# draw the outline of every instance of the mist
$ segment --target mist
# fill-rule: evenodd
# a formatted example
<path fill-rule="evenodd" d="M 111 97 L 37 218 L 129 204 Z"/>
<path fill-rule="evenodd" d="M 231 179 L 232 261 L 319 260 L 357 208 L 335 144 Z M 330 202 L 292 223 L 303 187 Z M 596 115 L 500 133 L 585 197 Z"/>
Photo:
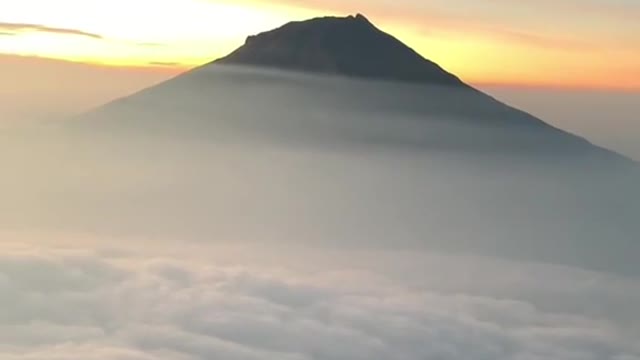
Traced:
<path fill-rule="evenodd" d="M 636 160 L 640 159 L 640 126 L 638 126 L 638 113 L 640 113 L 640 92 L 636 91 L 549 89 L 532 89 L 504 86 L 482 87 L 483 90 L 516 107 L 529 110 L 535 115 L 559 127 L 585 137 L 600 145 L 619 152 Z"/>
<path fill-rule="evenodd" d="M 634 162 L 597 148 L 577 137 L 566 143 L 563 130 L 521 124 L 505 125 L 511 118 L 484 116 L 485 105 L 457 89 L 324 77 L 262 70 L 212 67 L 199 69 L 166 87 L 148 90 L 62 123 L 33 125 L 3 130 L 0 223 L 4 234 L 0 270 L 1 305 L 10 312 L 0 318 L 0 353 L 5 359 L 389 359 L 640 359 L 640 319 L 635 308 L 640 300 L 639 227 L 636 220 L 640 205 Z M 461 105 L 458 111 L 447 111 L 453 102 Z M 514 122 L 530 117 L 520 112 Z"/>

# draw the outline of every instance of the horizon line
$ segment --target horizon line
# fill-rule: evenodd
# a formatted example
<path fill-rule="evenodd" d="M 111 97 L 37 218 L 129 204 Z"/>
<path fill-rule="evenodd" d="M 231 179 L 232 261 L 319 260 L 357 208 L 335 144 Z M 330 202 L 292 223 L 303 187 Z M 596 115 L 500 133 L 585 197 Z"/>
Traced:
<path fill-rule="evenodd" d="M 167 62 L 149 61 L 142 63 L 117 63 L 105 61 L 95 60 L 72 59 L 38 55 L 36 54 L 22 54 L 0 53 L 0 56 L 5 56 L 32 59 L 38 59 L 48 61 L 100 68 L 116 70 L 167 73 L 167 80 L 173 77 L 177 76 L 201 66 L 207 65 L 219 58 L 214 58 L 200 62 L 187 63 L 183 62 Z M 573 84 L 563 84 L 541 81 L 533 83 L 504 81 L 480 80 L 465 79 L 458 74 L 452 73 L 457 76 L 465 83 L 474 87 L 483 88 L 509 88 L 521 90 L 575 91 L 598 92 L 640 93 L 640 86 L 608 86 Z"/>

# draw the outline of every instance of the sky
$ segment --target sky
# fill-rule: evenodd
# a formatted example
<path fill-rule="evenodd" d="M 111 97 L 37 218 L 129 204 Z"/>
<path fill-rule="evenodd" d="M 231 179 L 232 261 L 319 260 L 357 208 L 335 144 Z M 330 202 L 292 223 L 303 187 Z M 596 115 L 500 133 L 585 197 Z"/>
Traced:
<path fill-rule="evenodd" d="M 282 0 L 274 1 L 252 0 L 20 0 L 0 0 L 0 54 L 36 56 L 111 66 L 189 68 L 222 56 L 239 46 L 247 35 L 270 29 L 290 21 L 330 14 L 342 15 L 363 13 L 384 30 L 391 32 L 429 58 L 474 84 L 498 84 L 609 89 L 640 89 L 640 44 L 637 40 L 640 29 L 640 3 L 633 0 L 570 0 L 560 1 L 458 0 L 454 1 L 434 0 L 352 0 L 347 2 L 334 0 Z"/>

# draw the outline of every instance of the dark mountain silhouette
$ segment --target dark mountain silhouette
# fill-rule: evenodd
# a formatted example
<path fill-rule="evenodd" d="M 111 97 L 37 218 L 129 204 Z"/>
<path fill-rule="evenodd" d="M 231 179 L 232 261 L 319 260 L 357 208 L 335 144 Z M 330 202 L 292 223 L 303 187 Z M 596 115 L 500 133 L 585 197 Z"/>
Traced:
<path fill-rule="evenodd" d="M 147 133 L 164 131 L 176 137 L 185 132 L 192 136 L 222 137 L 226 134 L 292 141 L 309 144 L 334 146 L 338 143 L 354 146 L 388 146 L 453 150 L 468 152 L 534 156 L 545 155 L 544 161 L 581 161 L 590 164 L 631 163 L 626 158 L 595 146 L 583 139 L 553 127 L 526 113 L 508 106 L 473 88 L 391 36 L 378 29 L 362 15 L 344 17 L 327 17 L 289 23 L 277 29 L 249 37 L 244 45 L 229 55 L 188 72 L 174 79 L 108 105 L 82 117 L 85 126 L 94 127 L 138 129 Z"/>
<path fill-rule="evenodd" d="M 459 86 L 465 86 L 457 77 L 445 71 L 435 63 L 425 59 L 413 50 L 392 36 L 379 30 L 362 15 L 357 15 L 344 18 L 334 17 L 319 18 L 301 22 L 292 22 L 280 28 L 247 38 L 245 45 L 225 57 L 214 62 L 218 64 L 228 64 L 270 67 L 288 70 L 294 70 L 377 79 Z"/>
<path fill-rule="evenodd" d="M 246 228 L 256 231 L 249 235 L 276 239 L 285 234 L 301 241 L 336 241 L 340 245 L 376 239 L 384 246 L 421 246 L 448 251 L 468 251 L 553 262 L 637 274 L 640 199 L 638 166 L 628 159 L 550 125 L 533 116 L 502 103 L 468 85 L 372 25 L 362 16 L 342 18 L 323 18 L 288 24 L 278 29 L 249 38 L 244 46 L 226 57 L 202 66 L 163 83 L 107 105 L 65 124 L 76 143 L 67 143 L 74 153 L 100 153 L 95 160 L 99 165 L 105 153 L 126 159 L 132 155 L 154 164 L 151 168 L 176 167 L 158 185 L 159 193 L 136 191 L 132 203 L 123 198 L 123 208 L 135 207 L 139 198 L 145 198 L 145 213 L 128 212 L 123 223 L 133 223 L 158 209 L 165 211 L 153 219 L 160 227 L 169 224 L 190 229 L 201 227 L 215 231 L 218 226 L 229 225 L 231 235 Z M 235 150 L 215 163 L 210 160 L 227 147 Z M 102 147 L 94 144 L 106 139 Z"/>

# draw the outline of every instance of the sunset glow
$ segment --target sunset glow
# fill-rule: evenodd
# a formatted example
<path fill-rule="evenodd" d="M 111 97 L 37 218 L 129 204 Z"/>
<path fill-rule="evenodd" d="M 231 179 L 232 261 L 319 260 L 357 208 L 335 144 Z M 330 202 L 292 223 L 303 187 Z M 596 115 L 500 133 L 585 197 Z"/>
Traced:
<path fill-rule="evenodd" d="M 640 29 L 634 14 L 640 16 L 640 6 L 633 2 L 596 0 L 582 1 L 564 1 L 562 6 L 546 1 L 541 2 L 525 1 L 517 9 L 504 0 L 488 1 L 460 1 L 458 12 L 446 11 L 442 0 L 419 1 L 403 0 L 402 11 L 383 1 L 353 1 L 347 6 L 338 1 L 290 0 L 271 2 L 256 0 L 231 1 L 219 0 L 57 0 L 0 0 L 3 11 L 0 15 L 0 53 L 27 56 L 34 56 L 115 66 L 169 67 L 178 71 L 202 64 L 224 55 L 243 43 L 245 36 L 274 28 L 289 21 L 330 14 L 341 15 L 363 12 L 377 25 L 409 44 L 423 55 L 472 83 L 589 88 L 640 89 L 640 44 L 636 39 Z M 523 9 L 541 12 L 545 22 L 535 23 L 521 21 Z"/>

